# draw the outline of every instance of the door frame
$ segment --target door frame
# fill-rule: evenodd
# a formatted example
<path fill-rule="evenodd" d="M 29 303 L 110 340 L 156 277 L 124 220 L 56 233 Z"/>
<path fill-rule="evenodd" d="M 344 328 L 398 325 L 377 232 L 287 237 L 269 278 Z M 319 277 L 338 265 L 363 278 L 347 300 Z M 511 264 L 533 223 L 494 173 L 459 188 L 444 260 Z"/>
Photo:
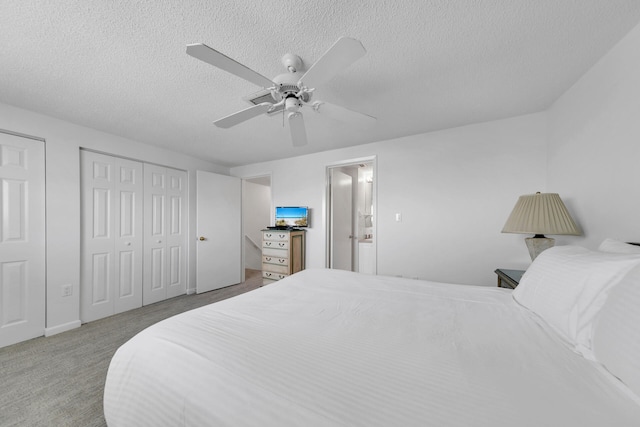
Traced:
<path fill-rule="evenodd" d="M 377 155 L 344 160 L 328 164 L 325 168 L 325 191 L 323 203 L 323 222 L 325 225 L 325 267 L 330 269 L 331 259 L 331 255 L 330 251 L 331 245 L 331 228 L 330 224 L 331 214 L 331 170 L 335 168 L 341 168 L 347 166 L 355 166 L 364 163 L 371 163 L 373 169 L 372 173 L 373 181 L 372 195 L 373 203 L 373 220 L 372 222 L 373 244 L 375 256 L 374 263 L 374 274 L 377 274 L 377 242 L 378 238 L 377 227 L 377 203 L 378 199 L 377 194 L 377 186 L 378 182 L 377 173 Z M 358 215 L 355 211 L 351 215 Z"/>

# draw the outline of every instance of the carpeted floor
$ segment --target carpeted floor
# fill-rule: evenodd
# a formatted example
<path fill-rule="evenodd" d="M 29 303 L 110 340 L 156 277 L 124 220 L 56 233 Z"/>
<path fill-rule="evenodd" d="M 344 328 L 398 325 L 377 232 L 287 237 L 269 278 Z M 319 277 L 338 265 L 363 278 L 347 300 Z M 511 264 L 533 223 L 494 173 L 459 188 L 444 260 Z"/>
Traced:
<path fill-rule="evenodd" d="M 185 295 L 89 323 L 71 331 L 45 338 L 38 338 L 0 349 L 0 427 L 15 426 L 70 426 L 77 427 L 106 426 L 103 414 L 102 401 L 105 378 L 110 360 L 117 348 L 138 332 L 159 321 L 185 311 L 218 301 L 258 288 L 262 281 L 260 271 L 246 269 L 246 281 L 240 284 L 198 295 Z"/>

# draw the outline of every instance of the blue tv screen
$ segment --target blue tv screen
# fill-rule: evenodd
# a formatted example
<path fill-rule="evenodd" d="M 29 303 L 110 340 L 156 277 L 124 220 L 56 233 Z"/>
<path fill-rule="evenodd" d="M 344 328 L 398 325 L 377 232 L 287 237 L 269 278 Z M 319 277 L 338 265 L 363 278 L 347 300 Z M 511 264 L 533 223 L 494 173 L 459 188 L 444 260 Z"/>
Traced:
<path fill-rule="evenodd" d="M 307 207 L 276 207 L 275 216 L 275 226 L 283 226 L 299 228 L 300 227 L 309 227 L 308 216 L 309 211 Z"/>

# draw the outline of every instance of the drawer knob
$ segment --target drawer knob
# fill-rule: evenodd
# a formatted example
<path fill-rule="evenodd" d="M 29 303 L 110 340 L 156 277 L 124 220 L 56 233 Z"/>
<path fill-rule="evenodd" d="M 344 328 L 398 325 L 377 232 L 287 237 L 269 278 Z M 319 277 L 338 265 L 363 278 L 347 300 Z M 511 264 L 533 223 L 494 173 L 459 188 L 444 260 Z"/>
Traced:
<path fill-rule="evenodd" d="M 272 258 L 270 257 L 265 257 L 266 261 L 271 261 Z"/>
<path fill-rule="evenodd" d="M 271 246 L 271 242 L 265 242 L 265 246 Z"/>
<path fill-rule="evenodd" d="M 284 247 L 285 244 L 283 243 L 279 243 L 280 248 L 281 247 Z"/>
<path fill-rule="evenodd" d="M 283 259 L 279 259 L 280 264 L 281 263 L 284 263 L 286 261 Z"/>

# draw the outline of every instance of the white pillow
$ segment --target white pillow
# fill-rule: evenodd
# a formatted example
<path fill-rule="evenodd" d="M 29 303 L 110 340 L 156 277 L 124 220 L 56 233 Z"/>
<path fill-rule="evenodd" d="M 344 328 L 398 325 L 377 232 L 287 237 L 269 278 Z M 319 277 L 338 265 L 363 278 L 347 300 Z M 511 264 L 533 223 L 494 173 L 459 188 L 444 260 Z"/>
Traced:
<path fill-rule="evenodd" d="M 593 350 L 595 358 L 600 362 L 614 375 L 623 381 L 636 395 L 640 396 L 640 267 L 635 267 L 612 289 L 594 324 L 593 333 Z"/>
<path fill-rule="evenodd" d="M 615 254 L 592 251 L 576 246 L 561 246 L 548 249 L 539 255 L 524 274 L 518 286 L 513 293 L 514 300 L 537 314 L 562 335 L 582 353 L 588 356 L 592 347 L 592 328 L 594 318 L 606 300 L 610 288 L 621 280 L 627 272 L 640 263 L 640 255 L 622 254 Z"/>
<path fill-rule="evenodd" d="M 598 249 L 599 251 L 611 253 L 636 253 L 640 254 L 640 246 L 634 245 L 608 238 L 603 241 L 600 245 Z"/>

